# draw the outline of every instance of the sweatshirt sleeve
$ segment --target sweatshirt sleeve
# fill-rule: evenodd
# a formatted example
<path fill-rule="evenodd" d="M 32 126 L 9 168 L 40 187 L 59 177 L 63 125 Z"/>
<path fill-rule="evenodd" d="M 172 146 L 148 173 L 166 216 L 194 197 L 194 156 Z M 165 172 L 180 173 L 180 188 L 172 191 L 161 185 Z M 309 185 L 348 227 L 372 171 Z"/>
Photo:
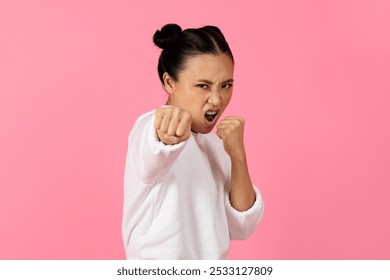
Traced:
<path fill-rule="evenodd" d="M 136 122 L 128 138 L 128 149 L 127 160 L 132 162 L 133 167 L 138 178 L 144 185 L 148 186 L 152 185 L 168 172 L 186 145 L 187 141 L 182 142 L 174 145 L 166 145 L 158 139 L 156 131 L 154 127 L 155 111 L 154 111 L 140 117 Z"/>
<path fill-rule="evenodd" d="M 229 192 L 225 194 L 225 206 L 228 223 L 229 227 L 230 237 L 231 240 L 237 240 L 235 239 L 243 240 L 249 238 L 255 230 L 261 219 L 263 215 L 264 208 L 264 204 L 259 190 L 254 186 L 255 196 L 256 194 L 256 199 L 254 203 L 251 208 L 245 211 L 239 211 L 234 208 L 231 204 L 229 196 Z"/>

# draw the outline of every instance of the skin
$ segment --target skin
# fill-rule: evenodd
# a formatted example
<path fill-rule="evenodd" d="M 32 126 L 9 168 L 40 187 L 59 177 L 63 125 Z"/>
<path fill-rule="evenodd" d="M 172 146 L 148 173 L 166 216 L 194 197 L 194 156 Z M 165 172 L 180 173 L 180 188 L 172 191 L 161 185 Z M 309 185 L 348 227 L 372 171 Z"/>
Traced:
<path fill-rule="evenodd" d="M 159 108 L 155 114 L 155 128 L 160 141 L 168 145 L 173 145 L 185 141 L 191 136 L 191 132 L 205 134 L 211 131 L 230 102 L 232 93 L 234 65 L 230 57 L 225 54 L 203 54 L 189 58 L 184 69 L 179 73 L 176 81 L 165 72 L 163 76 L 165 90 L 169 95 L 166 105 L 171 105 L 172 107 Z M 249 210 L 255 201 L 255 195 L 248 170 L 243 137 L 244 133 L 244 119 L 240 117 L 226 117 L 219 122 L 216 133 L 223 141 L 225 152 L 229 155 L 232 164 L 230 201 L 232 206 L 239 211 Z M 216 110 L 218 113 L 212 124 L 205 119 L 205 113 L 209 110 Z"/>

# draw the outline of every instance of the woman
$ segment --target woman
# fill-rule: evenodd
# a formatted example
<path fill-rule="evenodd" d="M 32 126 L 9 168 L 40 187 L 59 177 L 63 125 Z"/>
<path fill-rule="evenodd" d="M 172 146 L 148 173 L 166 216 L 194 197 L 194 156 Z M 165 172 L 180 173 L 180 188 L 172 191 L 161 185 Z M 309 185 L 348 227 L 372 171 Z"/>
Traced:
<path fill-rule="evenodd" d="M 232 94 L 234 60 L 228 44 L 220 30 L 213 26 L 183 30 L 177 24 L 168 24 L 154 34 L 154 43 L 162 49 L 158 64 L 159 77 L 168 95 L 166 105 L 147 113 L 138 118 L 129 136 L 128 152 L 126 161 L 123 224 L 123 241 L 128 259 L 226 259 L 231 239 L 246 239 L 253 233 L 262 216 L 264 207 L 260 192 L 252 185 L 247 166 L 243 137 L 244 131 L 244 120 L 240 117 L 227 117 L 221 120 L 217 126 L 217 135 L 210 133 L 219 120 L 230 101 Z"/>

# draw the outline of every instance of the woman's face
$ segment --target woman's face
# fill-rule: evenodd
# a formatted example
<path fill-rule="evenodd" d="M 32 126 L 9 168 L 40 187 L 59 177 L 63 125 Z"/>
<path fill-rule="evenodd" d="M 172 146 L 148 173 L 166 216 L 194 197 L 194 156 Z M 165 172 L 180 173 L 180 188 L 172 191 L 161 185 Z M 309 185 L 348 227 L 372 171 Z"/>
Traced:
<path fill-rule="evenodd" d="M 192 117 L 192 121 L 191 130 L 197 133 L 209 133 L 213 128 L 229 103 L 232 95 L 233 77 L 234 66 L 230 57 L 225 54 L 203 54 L 189 58 L 184 70 L 178 74 L 178 78 L 176 82 L 166 73 L 163 75 L 165 88 L 170 95 L 166 104 L 179 107 L 191 113 Z"/>

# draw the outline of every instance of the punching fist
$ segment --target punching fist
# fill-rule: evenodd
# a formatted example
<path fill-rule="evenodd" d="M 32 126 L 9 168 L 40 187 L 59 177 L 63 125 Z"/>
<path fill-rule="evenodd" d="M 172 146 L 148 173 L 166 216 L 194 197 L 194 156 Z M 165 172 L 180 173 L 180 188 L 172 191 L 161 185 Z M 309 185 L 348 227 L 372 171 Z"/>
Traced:
<path fill-rule="evenodd" d="M 187 140 L 191 134 L 191 126 L 192 118 L 189 112 L 178 107 L 163 107 L 158 109 L 155 113 L 155 123 L 154 123 L 158 137 L 164 144 L 171 145 L 180 143 Z"/>
<path fill-rule="evenodd" d="M 235 158 L 239 159 L 245 157 L 245 152 L 243 136 L 244 134 L 244 119 L 241 117 L 227 117 L 220 121 L 220 122 L 217 126 L 217 130 L 216 132 L 219 138 L 221 138 L 223 141 L 224 148 L 226 152 L 232 159 Z"/>

